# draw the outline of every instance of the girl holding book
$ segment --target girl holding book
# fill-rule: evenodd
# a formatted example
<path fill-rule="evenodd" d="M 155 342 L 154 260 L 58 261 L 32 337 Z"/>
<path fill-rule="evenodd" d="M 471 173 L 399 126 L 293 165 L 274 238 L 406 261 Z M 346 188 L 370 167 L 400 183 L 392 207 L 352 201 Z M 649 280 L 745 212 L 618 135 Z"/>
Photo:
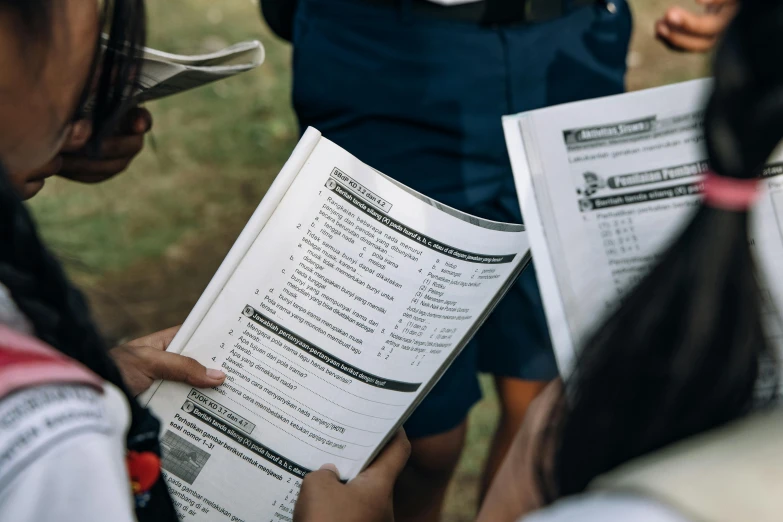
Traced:
<path fill-rule="evenodd" d="M 113 353 L 124 369 L 125 381 L 101 340 L 80 293 L 71 286 L 58 263 L 43 246 L 21 197 L 33 195 L 42 184 L 41 172 L 47 172 L 65 144 L 77 134 L 74 121 L 90 127 L 82 138 L 91 150 L 100 152 L 103 140 L 119 123 L 112 115 L 128 114 L 124 102 L 133 86 L 146 31 L 143 0 L 107 0 L 103 2 L 78 0 L 1 0 L 0 5 L 0 62 L 2 66 L 0 115 L 6 130 L 0 134 L 0 521 L 75 520 L 178 520 L 160 472 L 159 422 L 133 398 L 155 378 L 166 376 L 191 381 L 198 386 L 214 386 L 222 383 L 222 375 L 209 374 L 205 368 L 161 351 L 172 332 L 137 341 Z M 83 173 L 104 177 L 110 170 L 91 170 L 82 162 Z M 104 50 L 99 44 L 101 30 L 109 36 Z M 95 104 L 88 116 L 84 108 L 88 98 Z M 117 145 L 116 139 L 103 145 Z"/>

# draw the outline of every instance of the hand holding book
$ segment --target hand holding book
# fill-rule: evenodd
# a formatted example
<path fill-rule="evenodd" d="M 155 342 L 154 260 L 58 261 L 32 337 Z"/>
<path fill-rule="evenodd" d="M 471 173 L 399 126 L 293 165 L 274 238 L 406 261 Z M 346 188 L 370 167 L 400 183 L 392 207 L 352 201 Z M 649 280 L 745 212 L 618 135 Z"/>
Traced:
<path fill-rule="evenodd" d="M 394 522 L 392 495 L 395 481 L 402 471 L 410 455 L 411 447 L 404 431 L 400 430 L 370 466 L 349 483 L 343 484 L 331 465 L 326 465 L 305 477 L 293 516 L 294 522 Z"/>

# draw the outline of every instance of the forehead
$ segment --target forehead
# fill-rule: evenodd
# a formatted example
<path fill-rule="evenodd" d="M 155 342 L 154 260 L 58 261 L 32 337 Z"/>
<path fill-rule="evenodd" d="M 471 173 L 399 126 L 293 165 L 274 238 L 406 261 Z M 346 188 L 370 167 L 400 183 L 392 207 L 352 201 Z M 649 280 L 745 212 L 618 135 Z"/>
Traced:
<path fill-rule="evenodd" d="M 80 85 L 85 81 L 85 64 L 88 68 L 95 56 L 99 27 L 99 13 L 97 3 L 93 0 L 54 0 L 53 4 L 59 4 L 60 8 L 55 8 L 52 14 L 50 34 L 52 40 L 47 53 L 49 59 L 47 65 L 59 78 L 61 86 Z"/>
<path fill-rule="evenodd" d="M 7 8 L 3 9 L 0 2 L 0 20 L 2 24 L 3 40 L 16 47 L 16 55 L 22 70 L 27 69 L 36 76 L 40 75 L 40 68 L 64 68 L 83 59 L 85 54 L 94 54 L 99 29 L 100 13 L 97 3 L 93 0 L 46 0 L 35 4 L 44 5 L 46 12 L 37 11 L 26 21 L 27 13 Z"/>
<path fill-rule="evenodd" d="M 62 6 L 59 10 L 58 19 L 52 20 L 54 30 L 60 29 L 62 34 L 73 41 L 96 41 L 101 11 L 96 0 L 54 0 L 52 4 Z"/>

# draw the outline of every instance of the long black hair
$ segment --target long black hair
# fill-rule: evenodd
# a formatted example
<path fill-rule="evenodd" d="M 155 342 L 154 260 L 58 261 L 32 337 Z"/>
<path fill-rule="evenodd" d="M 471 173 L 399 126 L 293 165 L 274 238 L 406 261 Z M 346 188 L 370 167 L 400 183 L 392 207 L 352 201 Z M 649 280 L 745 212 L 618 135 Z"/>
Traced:
<path fill-rule="evenodd" d="M 4 169 L 0 165 L 0 281 L 9 291 L 13 300 L 33 326 L 36 336 L 56 349 L 82 363 L 104 379 L 122 389 L 128 398 L 132 416 L 127 445 L 130 450 L 160 452 L 158 437 L 159 423 L 148 411 L 140 406 L 128 390 L 91 318 L 85 299 L 69 282 L 60 265 L 41 242 L 30 214 L 14 189 Z M 93 68 L 100 75 L 96 82 L 87 82 L 97 88 L 90 95 L 94 100 L 94 109 L 88 114 L 94 124 L 96 144 L 112 123 L 112 119 L 120 110 L 134 84 L 134 79 L 140 63 L 140 53 L 145 37 L 145 17 L 143 0 L 114 0 L 104 2 L 102 28 L 107 35 L 104 47 L 96 43 L 97 62 Z M 0 0 L 0 8 L 15 10 L 31 33 L 44 37 L 54 21 L 52 16 L 54 0 Z M 176 515 L 164 483 L 159 479 L 146 506 L 136 506 L 139 520 L 176 520 Z"/>
<path fill-rule="evenodd" d="M 776 400 L 778 371 L 774 351 L 765 339 L 761 317 L 763 304 L 757 272 L 749 245 L 747 210 L 727 210 L 702 204 L 684 230 L 640 284 L 629 293 L 621 306 L 599 327 L 581 349 L 573 375 L 564 382 L 564 389 L 551 414 L 538 467 L 540 485 L 546 501 L 583 491 L 595 477 L 631 459 L 738 418 L 758 404 Z M 783 135 L 783 70 L 776 66 L 783 57 L 783 5 L 780 1 L 744 0 L 738 15 L 726 33 L 716 55 L 714 68 L 715 86 L 705 114 L 705 135 L 711 168 L 720 176 L 738 179 L 756 179 L 768 157 Z M 759 374 L 764 368 L 773 385 L 759 386 Z"/>

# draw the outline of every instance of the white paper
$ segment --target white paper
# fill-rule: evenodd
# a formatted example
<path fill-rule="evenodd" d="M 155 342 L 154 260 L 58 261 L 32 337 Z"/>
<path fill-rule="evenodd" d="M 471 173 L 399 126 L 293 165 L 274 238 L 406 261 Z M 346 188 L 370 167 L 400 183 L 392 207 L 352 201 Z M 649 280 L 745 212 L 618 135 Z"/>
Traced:
<path fill-rule="evenodd" d="M 504 127 L 524 219 L 527 225 L 546 312 L 561 372 L 569 374 L 575 351 L 625 292 L 643 277 L 657 256 L 682 228 L 699 204 L 702 177 L 707 167 L 702 130 L 703 108 L 711 87 L 711 80 L 698 80 L 665 87 L 544 109 L 505 118 Z M 751 247 L 764 271 L 770 305 L 768 312 L 770 341 L 783 346 L 776 309 L 783 298 L 783 278 L 778 274 L 783 262 L 783 154 L 775 153 L 763 175 L 764 192 L 752 214 Z"/>

